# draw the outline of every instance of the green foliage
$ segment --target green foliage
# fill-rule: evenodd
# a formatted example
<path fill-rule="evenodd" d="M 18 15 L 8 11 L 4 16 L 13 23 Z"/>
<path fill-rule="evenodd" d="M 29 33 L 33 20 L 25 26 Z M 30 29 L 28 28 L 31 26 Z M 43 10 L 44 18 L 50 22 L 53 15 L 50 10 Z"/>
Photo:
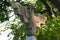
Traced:
<path fill-rule="evenodd" d="M 45 25 L 41 25 L 43 26 L 41 27 L 39 35 L 37 37 L 38 40 L 60 40 L 60 16 L 56 17 L 53 17 L 53 19 L 47 21 Z"/>
<path fill-rule="evenodd" d="M 21 40 L 19 39 L 24 40 L 25 40 L 26 32 L 25 34 L 26 30 L 24 25 L 20 20 L 16 18 L 12 21 L 8 21 L 6 27 L 8 29 L 12 29 L 12 31 L 8 36 L 8 38 L 10 34 L 14 35 L 13 40 Z"/>
<path fill-rule="evenodd" d="M 0 0 L 0 21 L 3 22 L 7 20 L 8 20 L 8 11 L 7 13 L 8 10 L 6 8 L 11 5 L 10 4 L 7 0 Z"/>

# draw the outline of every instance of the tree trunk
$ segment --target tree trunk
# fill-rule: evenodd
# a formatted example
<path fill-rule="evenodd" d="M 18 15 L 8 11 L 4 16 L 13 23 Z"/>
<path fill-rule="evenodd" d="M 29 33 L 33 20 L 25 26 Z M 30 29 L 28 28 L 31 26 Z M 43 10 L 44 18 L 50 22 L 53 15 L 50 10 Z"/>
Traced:
<path fill-rule="evenodd" d="M 26 24 L 26 40 L 37 40 L 36 35 L 36 27 L 33 22 L 32 20 L 35 20 L 33 19 L 32 18 L 34 14 L 34 12 L 31 6 L 29 5 L 28 4 L 27 11 L 29 15 L 29 22 L 30 23 Z"/>
<path fill-rule="evenodd" d="M 20 5 L 19 3 L 14 1 L 12 2 L 12 7 L 14 10 L 15 13 L 20 18 L 20 20 L 26 24 L 26 40 L 36 40 L 35 31 L 36 31 L 36 28 L 31 19 L 31 14 L 32 14 L 32 11 L 29 5 L 29 7 L 27 7 L 27 10 L 25 10 L 26 8 L 24 6 Z M 27 11 L 28 10 L 28 11 Z M 28 17 L 29 16 L 29 17 Z"/>
<path fill-rule="evenodd" d="M 33 26 L 33 24 L 30 20 L 30 22 L 26 27 L 26 40 L 37 40 L 35 33 L 36 33 L 36 28 L 34 24 Z"/>

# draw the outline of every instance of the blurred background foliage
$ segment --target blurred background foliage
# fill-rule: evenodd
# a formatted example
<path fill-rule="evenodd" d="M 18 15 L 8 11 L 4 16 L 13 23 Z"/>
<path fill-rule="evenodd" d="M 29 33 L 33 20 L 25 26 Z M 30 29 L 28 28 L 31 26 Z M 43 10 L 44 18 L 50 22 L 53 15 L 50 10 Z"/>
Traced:
<path fill-rule="evenodd" d="M 41 25 L 41 28 L 38 28 L 36 29 L 36 37 L 37 37 L 37 40 L 60 40 L 60 16 L 57 16 L 57 17 L 53 16 L 53 19 L 51 19 L 47 21 L 46 24 L 43 25 Z M 8 22 L 7 26 L 5 27 L 12 29 L 12 32 L 8 35 L 13 34 L 14 35 L 13 40 L 20 40 L 21 39 L 21 40 L 25 40 L 26 39 L 26 30 L 24 24 L 22 22 L 15 19 L 12 21 L 12 23 L 11 22 Z M 18 22 L 15 24 L 16 21 Z M 9 27 L 9 24 L 11 27 Z M 21 38 L 19 39 L 19 38 Z M 13 23 L 13 24 L 12 24 Z"/>
<path fill-rule="evenodd" d="M 60 40 L 60 16 L 56 17 L 53 17 L 53 19 L 47 21 L 45 25 L 42 25 L 41 29 L 39 29 L 39 35 L 37 36 L 38 40 Z"/>
<path fill-rule="evenodd" d="M 53 15 L 52 16 L 51 14 L 52 18 L 51 20 L 49 16 L 49 11 L 48 13 L 46 6 L 43 4 L 44 3 L 40 1 L 42 0 L 36 0 L 38 1 L 33 0 L 32 3 L 27 0 L 23 1 L 19 0 L 18 2 L 24 6 L 28 5 L 32 5 L 34 9 L 35 13 L 40 13 L 48 17 L 48 21 L 47 19 L 46 24 L 42 25 L 41 24 L 41 28 L 37 28 L 36 30 L 36 34 L 37 40 L 60 40 L 60 18 L 59 13 L 60 13 L 57 7 L 48 0 L 46 0 L 46 2 L 49 6 L 49 7 L 53 9 L 54 13 L 53 11 Z M 25 26 L 23 22 L 22 24 L 22 22 L 17 20 L 17 18 L 15 18 L 12 22 L 11 24 L 11 21 L 8 21 L 6 27 L 11 29 L 12 29 L 12 32 L 9 34 L 13 34 L 14 36 L 13 40 L 21 40 L 19 39 L 24 40 L 25 40 L 26 32 Z M 10 7 L 11 4 L 9 2 L 11 1 L 7 0 L 0 0 L 0 22 L 5 22 L 3 21 L 9 20 L 9 12 L 11 12 L 7 10 L 7 7 Z M 16 25 L 15 23 L 16 21 Z M 34 3 L 33 4 L 33 2 L 34 2 Z M 58 3 L 58 2 L 57 1 L 57 3 Z M 9 27 L 9 26 L 10 26 L 11 27 Z M 9 36 L 9 35 L 8 34 L 8 36 Z"/>

